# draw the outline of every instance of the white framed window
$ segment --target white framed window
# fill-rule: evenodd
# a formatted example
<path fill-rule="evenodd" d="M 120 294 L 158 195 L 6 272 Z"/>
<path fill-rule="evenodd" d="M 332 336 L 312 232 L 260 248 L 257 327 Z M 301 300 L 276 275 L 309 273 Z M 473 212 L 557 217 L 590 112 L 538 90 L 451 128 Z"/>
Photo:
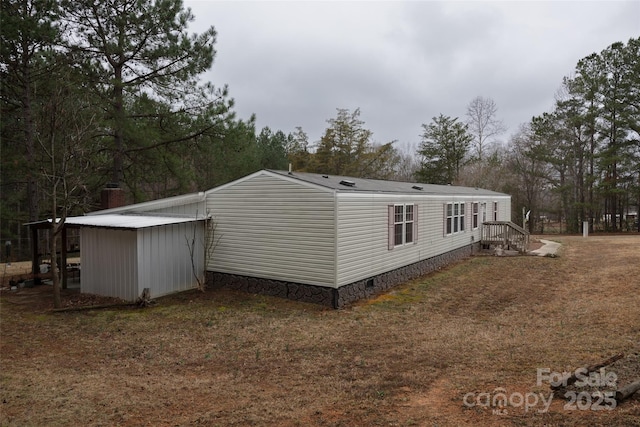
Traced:
<path fill-rule="evenodd" d="M 395 205 L 394 224 L 394 246 L 399 246 L 404 244 L 403 236 L 404 234 L 404 205 Z"/>
<path fill-rule="evenodd" d="M 417 216 L 418 212 L 417 205 L 411 204 L 396 204 L 388 206 L 389 215 L 388 249 L 409 244 L 416 243 L 418 238 L 418 221 Z"/>
<path fill-rule="evenodd" d="M 457 203 L 453 203 L 453 234 L 458 233 L 459 229 L 459 204 Z"/>
<path fill-rule="evenodd" d="M 444 235 L 450 235 L 459 233 L 465 231 L 465 210 L 466 206 L 465 203 L 455 202 L 456 203 L 445 203 L 445 212 L 444 216 L 445 218 Z"/>
<path fill-rule="evenodd" d="M 479 224 L 478 222 L 479 210 L 479 203 L 475 201 L 472 205 L 472 227 L 474 230 L 478 228 Z"/>
<path fill-rule="evenodd" d="M 493 202 L 493 221 L 498 221 L 498 202 Z"/>
<path fill-rule="evenodd" d="M 404 241 L 405 244 L 413 242 L 414 237 L 413 233 L 414 221 L 414 205 L 405 205 L 405 219 L 404 223 L 405 227 L 404 236 L 405 236 Z"/>
<path fill-rule="evenodd" d="M 447 203 L 445 207 L 446 211 L 445 212 L 445 235 L 449 235 L 453 233 L 453 204 L 451 203 Z"/>

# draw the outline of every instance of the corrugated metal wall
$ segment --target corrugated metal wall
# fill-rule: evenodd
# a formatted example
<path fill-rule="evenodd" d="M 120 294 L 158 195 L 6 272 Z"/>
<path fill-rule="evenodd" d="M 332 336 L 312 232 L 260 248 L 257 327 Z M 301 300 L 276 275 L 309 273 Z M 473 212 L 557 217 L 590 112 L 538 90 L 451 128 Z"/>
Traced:
<path fill-rule="evenodd" d="M 218 244 L 206 268 L 213 271 L 324 286 L 335 286 L 335 266 L 334 194 L 330 191 L 325 191 L 282 178 L 274 177 L 267 174 L 259 174 L 207 194 L 207 210 L 212 214 Z"/>
<path fill-rule="evenodd" d="M 202 280 L 204 280 L 204 229 L 203 222 L 192 222 L 159 227 L 151 227 L 138 230 L 137 250 L 138 256 L 138 268 L 137 291 L 139 296 L 145 287 L 151 290 L 151 297 L 156 297 L 197 287 L 197 282 L 192 267 L 188 243 L 195 239 L 193 259 L 197 273 Z"/>
<path fill-rule="evenodd" d="M 487 219 L 491 220 L 493 201 L 498 201 L 499 220 L 510 220 L 510 198 L 488 198 L 449 196 L 411 196 L 382 194 L 348 193 L 338 194 L 338 247 L 337 284 L 341 286 L 361 280 L 468 245 L 474 241 L 480 241 L 481 229 L 472 230 L 472 201 L 487 202 Z M 418 213 L 418 241 L 389 250 L 388 245 L 388 204 L 413 203 L 417 205 Z M 448 236 L 444 236 L 444 205 L 450 202 L 465 202 L 465 231 Z M 483 221 L 480 215 L 479 222 Z"/>
<path fill-rule="evenodd" d="M 121 298 L 130 301 L 135 301 L 145 288 L 149 288 L 152 298 L 197 287 L 197 282 L 192 269 L 191 258 L 187 242 L 192 240 L 195 226 L 194 263 L 200 278 L 204 280 L 204 225 L 202 221 L 132 230 L 122 230 L 85 227 L 81 229 L 81 292 Z"/>
<path fill-rule="evenodd" d="M 137 232 L 133 230 L 119 230 L 99 228 L 82 228 L 80 234 L 81 256 L 81 292 L 99 295 L 116 297 L 131 301 L 135 300 L 139 295 L 137 291 L 138 272 L 137 247 Z"/>

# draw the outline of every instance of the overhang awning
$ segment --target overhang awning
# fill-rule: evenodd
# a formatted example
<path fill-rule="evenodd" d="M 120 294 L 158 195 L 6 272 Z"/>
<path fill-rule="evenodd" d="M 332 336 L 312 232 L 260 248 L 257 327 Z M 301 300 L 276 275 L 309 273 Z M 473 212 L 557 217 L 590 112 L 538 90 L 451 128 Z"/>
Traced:
<path fill-rule="evenodd" d="M 106 214 L 102 215 L 98 215 L 71 217 L 67 218 L 65 223 L 73 226 L 124 229 L 136 229 L 176 224 L 200 221 L 206 220 L 206 217 L 200 216 L 175 216 L 153 215 L 137 215 Z"/>
<path fill-rule="evenodd" d="M 136 229 L 176 224 L 200 221 L 208 219 L 202 216 L 182 216 L 152 215 L 137 215 L 131 214 L 127 215 L 121 214 L 105 214 L 103 215 L 79 216 L 66 218 L 64 225 L 74 227 L 94 227 L 105 228 L 128 229 Z M 24 224 L 33 228 L 49 228 L 52 219 L 38 221 Z M 58 217 L 57 221 L 61 221 Z"/>
<path fill-rule="evenodd" d="M 127 230 L 134 230 L 153 227 L 201 221 L 208 219 L 208 217 L 202 216 L 174 215 L 161 214 L 157 215 L 153 214 L 145 214 L 141 215 L 133 214 L 104 214 L 100 215 L 69 217 L 66 218 L 62 230 L 62 239 L 64 243 L 62 245 L 62 262 L 66 265 L 66 244 L 67 228 L 73 228 L 88 227 Z M 41 229 L 49 229 L 53 220 L 49 219 L 32 222 L 23 225 L 28 226 L 32 229 L 32 272 L 34 275 L 38 273 L 39 256 L 37 232 Z M 66 269 L 63 269 L 63 287 L 66 287 Z M 60 222 L 60 218 L 56 218 L 56 222 Z"/>
<path fill-rule="evenodd" d="M 31 228 L 32 229 L 48 229 L 51 227 L 52 219 L 47 219 L 43 220 L 40 220 L 23 224 L 23 226 L 26 226 Z M 56 218 L 57 222 L 59 222 L 61 218 Z M 75 225 L 74 228 L 78 228 Z"/>

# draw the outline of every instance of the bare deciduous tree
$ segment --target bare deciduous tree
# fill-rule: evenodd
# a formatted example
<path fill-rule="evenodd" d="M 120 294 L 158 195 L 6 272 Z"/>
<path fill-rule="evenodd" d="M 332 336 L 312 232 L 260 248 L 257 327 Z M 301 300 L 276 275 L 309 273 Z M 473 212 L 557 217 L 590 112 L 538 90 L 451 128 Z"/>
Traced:
<path fill-rule="evenodd" d="M 40 147 L 42 159 L 40 171 L 40 175 L 46 187 L 45 192 L 48 197 L 52 216 L 50 246 L 54 301 L 54 306 L 59 309 L 61 305 L 59 268 L 67 268 L 63 265 L 58 266 L 57 253 L 60 237 L 67 217 L 77 206 L 88 203 L 87 179 L 93 172 L 90 160 L 92 153 L 91 138 L 96 127 L 90 102 L 78 91 L 73 88 L 71 82 L 65 82 L 65 76 L 57 76 L 61 79 L 54 85 L 45 101 L 41 105 L 38 116 L 40 132 L 35 136 Z"/>
<path fill-rule="evenodd" d="M 392 177 L 393 180 L 405 182 L 414 182 L 416 179 L 416 173 L 420 168 L 420 163 L 415 154 L 418 149 L 416 145 L 411 145 L 402 150 L 398 150 L 398 162 L 395 167 L 395 171 Z"/>
<path fill-rule="evenodd" d="M 520 130 L 512 137 L 510 147 L 507 164 L 509 168 L 513 173 L 515 180 L 512 184 L 514 188 L 510 191 L 513 195 L 513 206 L 518 210 L 525 207 L 531 211 L 529 226 L 529 231 L 533 233 L 542 204 L 542 198 L 548 186 L 551 174 L 550 167 L 547 161 L 548 155 L 548 146 L 536 136 L 529 124 L 521 126 Z"/>
<path fill-rule="evenodd" d="M 186 241 L 191 261 L 192 273 L 198 285 L 198 290 L 205 291 L 206 278 L 201 275 L 197 267 L 196 256 L 203 256 L 206 270 L 206 263 L 213 255 L 221 237 L 216 232 L 216 224 L 208 213 L 204 225 L 204 234 L 199 238 L 197 231 L 198 226 L 198 222 L 194 222 L 193 232 L 192 236 L 185 236 Z M 196 219 L 199 217 L 196 212 Z M 199 252 L 202 248 L 202 253 Z"/>
<path fill-rule="evenodd" d="M 478 96 L 469 103 L 466 114 L 467 118 L 466 123 L 468 126 L 468 131 L 474 138 L 472 142 L 474 156 L 478 161 L 482 161 L 489 144 L 494 143 L 494 138 L 505 132 L 506 129 L 503 123 L 496 118 L 498 109 L 496 103 L 490 98 L 486 98 Z"/>

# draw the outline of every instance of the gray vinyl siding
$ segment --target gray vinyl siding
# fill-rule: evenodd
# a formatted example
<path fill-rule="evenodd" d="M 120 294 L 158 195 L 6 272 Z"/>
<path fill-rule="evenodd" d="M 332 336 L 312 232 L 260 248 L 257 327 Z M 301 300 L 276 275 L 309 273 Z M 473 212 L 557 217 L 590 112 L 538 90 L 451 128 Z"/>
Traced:
<path fill-rule="evenodd" d="M 215 250 L 208 260 L 207 269 L 211 271 L 333 287 L 335 282 L 335 241 L 334 198 L 333 192 L 272 175 L 268 173 L 259 173 L 207 193 L 207 212 L 212 215 L 216 243 Z"/>
<path fill-rule="evenodd" d="M 487 207 L 491 210 L 493 201 L 498 201 L 500 220 L 510 220 L 506 209 L 510 209 L 508 197 L 488 198 L 469 196 L 413 196 L 374 194 L 349 194 L 341 193 L 338 197 L 338 220 L 337 285 L 342 286 L 364 279 L 468 245 L 480 239 L 480 227 L 472 230 L 472 203 L 475 201 L 487 203 Z M 416 204 L 418 215 L 418 242 L 395 247 L 390 251 L 388 247 L 388 206 L 396 204 Z M 444 205 L 450 202 L 465 202 L 465 231 L 445 236 Z"/>
<path fill-rule="evenodd" d="M 506 199 L 499 200 L 499 205 L 498 209 L 499 213 L 499 220 L 502 221 L 511 221 L 511 199 L 509 198 L 504 198 Z"/>

